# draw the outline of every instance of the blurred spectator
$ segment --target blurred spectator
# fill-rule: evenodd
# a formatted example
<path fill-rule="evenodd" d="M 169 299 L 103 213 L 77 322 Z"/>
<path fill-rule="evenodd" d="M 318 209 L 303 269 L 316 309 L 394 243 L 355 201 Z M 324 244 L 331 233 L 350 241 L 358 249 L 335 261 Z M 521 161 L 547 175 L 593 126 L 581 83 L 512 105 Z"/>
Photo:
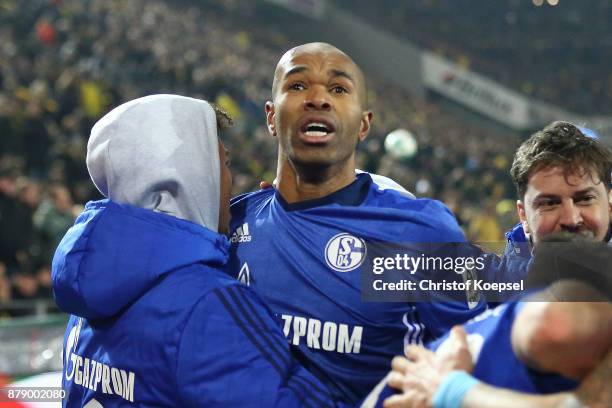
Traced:
<path fill-rule="evenodd" d="M 65 186 L 59 185 L 52 185 L 49 190 L 48 198 L 43 201 L 34 215 L 33 220 L 41 245 L 41 258 L 43 265 L 49 265 L 52 259 L 55 249 L 68 229 L 73 225 L 75 218 L 73 212 L 73 202 L 69 191 Z"/>
<path fill-rule="evenodd" d="M 39 286 L 35 275 L 31 271 L 21 270 L 13 276 L 12 283 L 12 300 L 17 301 L 34 301 L 39 298 Z M 31 313 L 27 308 L 21 307 L 10 309 L 10 315 L 14 317 L 24 316 Z"/>
<path fill-rule="evenodd" d="M 11 284 L 9 279 L 7 275 L 7 270 L 6 265 L 2 262 L 0 262 L 0 306 L 5 305 L 11 300 Z M 4 317 L 1 312 L 2 308 L 0 307 L 0 318 Z"/>
<path fill-rule="evenodd" d="M 38 297 L 43 298 L 51 299 L 53 296 L 52 286 L 51 271 L 49 264 L 45 264 L 38 269 L 36 273 L 36 278 L 38 286 Z"/>
<path fill-rule="evenodd" d="M 589 115 L 600 114 L 609 115 L 612 110 L 612 75 L 606 63 L 612 59 L 612 31 L 609 24 L 612 13 L 612 3 L 604 0 L 561 1 L 557 6 L 549 6 L 548 2 L 541 2 L 539 7 L 529 0 L 504 0 L 475 2 L 471 0 L 419 0 L 399 2 L 394 0 L 383 0 L 376 2 L 365 0 L 338 0 L 335 4 L 385 30 L 389 30 L 413 43 L 455 61 L 459 65 L 483 74 L 520 92 L 579 113 Z"/>
<path fill-rule="evenodd" d="M 31 198 L 27 190 L 25 194 L 17 190 L 17 185 L 16 178 L 9 169 L 8 173 L 0 174 L 0 262 L 5 263 L 9 270 L 9 274 L 27 260 L 29 251 L 33 236 L 32 217 L 33 210 L 23 201 Z"/>
<path fill-rule="evenodd" d="M 468 239 L 474 242 L 481 243 L 485 243 L 498 242 L 502 233 L 498 219 L 498 215 L 495 210 L 495 204 L 491 201 L 487 201 L 483 207 L 483 211 L 473 216 L 468 227 Z"/>

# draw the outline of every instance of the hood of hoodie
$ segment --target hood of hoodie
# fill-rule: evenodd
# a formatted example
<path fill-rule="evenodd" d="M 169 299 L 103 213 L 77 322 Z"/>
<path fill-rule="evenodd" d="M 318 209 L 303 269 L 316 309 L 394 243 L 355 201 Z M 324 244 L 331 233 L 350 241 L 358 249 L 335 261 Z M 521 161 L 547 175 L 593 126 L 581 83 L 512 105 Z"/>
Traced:
<path fill-rule="evenodd" d="M 56 302 L 63 311 L 82 317 L 94 319 L 114 316 L 145 293 L 167 274 L 189 265 L 200 264 L 220 268 L 227 263 L 229 242 L 227 238 L 194 223 L 163 214 L 107 200 L 88 203 L 74 225 L 67 233 L 56 250 L 52 267 L 53 288 Z"/>
<path fill-rule="evenodd" d="M 89 204 L 59 245 L 53 260 L 53 284 L 56 301 L 62 310 L 86 318 L 111 317 L 141 295 L 165 274 L 180 267 L 199 262 L 217 265 L 226 263 L 227 239 L 217 234 L 220 196 L 220 168 L 216 116 L 214 110 L 206 101 L 174 95 L 152 95 L 128 102 L 112 110 L 94 125 L 87 147 L 87 167 L 94 184 L 108 200 Z"/>
<path fill-rule="evenodd" d="M 216 118 L 214 110 L 207 101 L 175 95 L 153 95 L 134 100 L 119 106 L 107 114 L 94 125 L 87 147 L 87 167 L 94 184 L 104 196 L 114 201 L 168 214 L 200 224 L 216 232 L 218 227 L 220 191 L 220 168 Z"/>

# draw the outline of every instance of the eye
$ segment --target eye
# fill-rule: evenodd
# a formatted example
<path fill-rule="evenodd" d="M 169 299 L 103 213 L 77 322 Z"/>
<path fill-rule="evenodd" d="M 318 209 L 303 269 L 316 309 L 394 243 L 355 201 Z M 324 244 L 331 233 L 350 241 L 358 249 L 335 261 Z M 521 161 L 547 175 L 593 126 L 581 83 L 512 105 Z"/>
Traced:
<path fill-rule="evenodd" d="M 299 83 L 293 83 L 288 86 L 289 91 L 290 90 L 294 90 L 297 91 L 304 90 L 305 88 L 305 86 L 301 83 L 297 82 Z"/>
<path fill-rule="evenodd" d="M 553 209 L 553 208 L 560 203 L 556 200 L 550 199 L 542 199 L 544 200 L 540 200 L 535 203 L 535 207 L 544 211 Z"/>
<path fill-rule="evenodd" d="M 344 87 L 339 85 L 335 85 L 337 86 L 332 87 L 332 92 L 333 92 L 337 94 L 343 94 L 348 93 L 348 90 Z"/>
<path fill-rule="evenodd" d="M 586 196 L 581 196 L 576 198 L 575 201 L 576 203 L 581 204 L 589 204 L 593 203 L 596 199 L 597 197 L 594 195 L 584 195 Z"/>

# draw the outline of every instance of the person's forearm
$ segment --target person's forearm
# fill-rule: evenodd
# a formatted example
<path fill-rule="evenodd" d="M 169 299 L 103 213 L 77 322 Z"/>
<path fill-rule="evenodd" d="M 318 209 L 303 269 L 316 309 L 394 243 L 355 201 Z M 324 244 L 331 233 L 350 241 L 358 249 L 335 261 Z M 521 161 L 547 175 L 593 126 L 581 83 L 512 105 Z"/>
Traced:
<path fill-rule="evenodd" d="M 568 393 L 560 393 L 548 395 L 534 395 L 517 392 L 499 388 L 480 383 L 469 391 L 466 395 L 461 406 L 463 408 L 578 408 L 582 405 L 578 404 L 572 405 L 572 400 L 576 401 L 572 394 Z"/>
<path fill-rule="evenodd" d="M 461 408 L 525 408 L 529 407 L 540 408 L 580 408 L 586 406 L 595 408 L 612 406 L 612 389 L 609 382 L 612 377 L 612 351 L 609 351 L 604 359 L 590 375 L 583 381 L 578 389 L 571 393 L 559 393 L 547 395 L 536 395 L 526 394 L 494 387 L 481 383 L 474 386 L 468 391 L 463 400 Z"/>
<path fill-rule="evenodd" d="M 602 362 L 598 365 L 596 369 L 587 376 L 576 391 L 578 398 L 586 405 L 590 407 L 608 407 L 612 406 L 612 388 L 610 384 L 612 380 L 612 350 L 610 350 Z"/>

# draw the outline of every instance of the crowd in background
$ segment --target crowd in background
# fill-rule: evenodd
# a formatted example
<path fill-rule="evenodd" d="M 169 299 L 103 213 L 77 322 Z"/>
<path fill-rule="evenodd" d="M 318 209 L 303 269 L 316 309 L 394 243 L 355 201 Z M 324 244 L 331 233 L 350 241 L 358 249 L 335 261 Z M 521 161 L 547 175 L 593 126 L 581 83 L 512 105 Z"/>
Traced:
<path fill-rule="evenodd" d="M 366 0 L 342 0 L 335 3 L 379 27 L 384 28 L 422 47 L 436 52 L 468 68 L 480 73 L 523 93 L 581 114 L 596 114 L 609 115 L 612 110 L 612 73 L 608 68 L 608 63 L 612 58 L 612 31 L 608 28 L 612 17 L 612 3 L 599 0 L 561 1 L 555 6 L 549 5 L 548 1 L 514 0 L 481 1 L 461 0 L 417 0 L 405 1 L 385 0 L 374 2 Z"/>
<path fill-rule="evenodd" d="M 2 307 L 12 300 L 50 298 L 50 264 L 54 249 L 86 201 L 101 197 L 90 182 L 85 164 L 86 144 L 92 124 L 111 108 L 130 99 L 154 93 L 173 93 L 203 98 L 218 104 L 235 118 L 236 125 L 223 137 L 231 152 L 235 194 L 255 189 L 261 180 L 274 180 L 276 156 L 275 140 L 267 134 L 263 105 L 269 97 L 274 67 L 281 54 L 295 43 L 273 27 L 258 25 L 256 18 L 246 23 L 225 8 L 236 7 L 234 2 L 210 2 L 147 0 L 34 0 L 30 1 L 0 0 L 0 315 L 15 313 Z M 502 240 L 502 232 L 514 222 L 513 190 L 507 172 L 519 138 L 481 128 L 433 103 L 420 99 L 379 78 L 368 75 L 369 101 L 376 116 L 370 136 L 359 146 L 358 167 L 391 177 L 419 196 L 440 198 L 454 211 L 470 238 L 481 241 Z M 398 127 L 412 130 L 418 141 L 418 153 L 410 159 L 396 160 L 384 152 L 384 136 Z"/>

